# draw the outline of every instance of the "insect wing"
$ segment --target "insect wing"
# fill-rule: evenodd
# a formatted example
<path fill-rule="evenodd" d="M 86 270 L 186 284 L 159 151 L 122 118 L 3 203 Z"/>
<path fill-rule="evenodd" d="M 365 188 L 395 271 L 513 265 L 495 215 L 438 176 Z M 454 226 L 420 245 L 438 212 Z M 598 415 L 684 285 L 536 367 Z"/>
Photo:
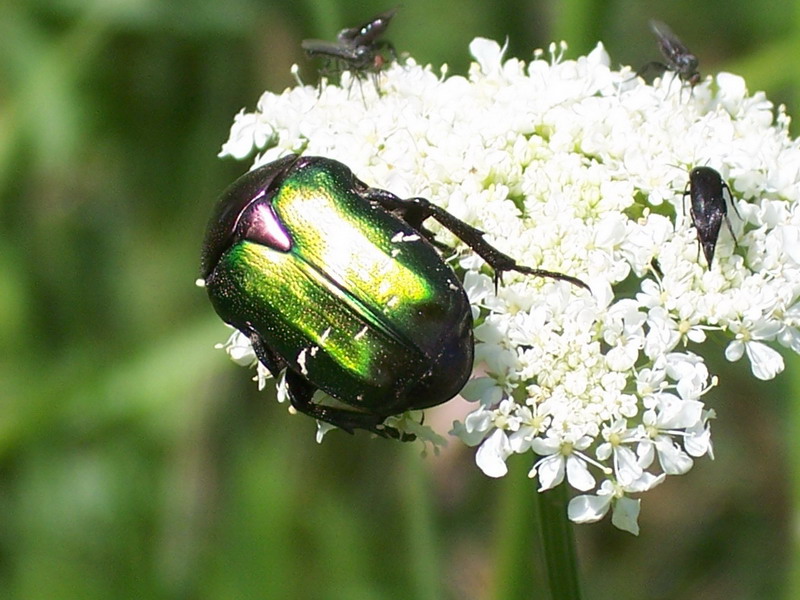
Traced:
<path fill-rule="evenodd" d="M 302 40 L 301 46 L 309 56 L 325 56 L 350 61 L 358 61 L 363 57 L 364 51 L 362 48 L 346 45 L 336 42 L 331 42 L 314 39 Z"/>
<path fill-rule="evenodd" d="M 373 44 L 387 29 L 397 9 L 394 8 L 376 16 L 366 23 L 359 27 L 342 29 L 337 36 L 339 42 L 346 45 L 361 46 L 367 46 Z"/>
<path fill-rule="evenodd" d="M 650 21 L 651 28 L 658 39 L 661 52 L 672 68 L 685 78 L 694 78 L 698 65 L 698 59 L 671 30 L 667 25 L 662 22 L 655 20 Z"/>

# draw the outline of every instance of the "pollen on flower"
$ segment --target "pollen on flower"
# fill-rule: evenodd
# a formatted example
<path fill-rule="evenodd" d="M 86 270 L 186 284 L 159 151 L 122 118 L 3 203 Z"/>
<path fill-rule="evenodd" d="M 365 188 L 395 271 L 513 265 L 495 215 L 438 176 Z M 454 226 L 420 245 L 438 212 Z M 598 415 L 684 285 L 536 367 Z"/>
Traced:
<path fill-rule="evenodd" d="M 784 369 L 776 343 L 800 353 L 800 184 L 800 146 L 788 136 L 789 118 L 760 92 L 750 95 L 742 78 L 723 72 L 696 85 L 688 97 L 668 76 L 648 86 L 625 66 L 617 71 L 601 43 L 587 56 L 569 60 L 565 43 L 534 51 L 530 62 L 504 57 L 505 46 L 479 37 L 469 45 L 474 61 L 465 77 L 406 59 L 379 72 L 379 86 L 362 85 L 360 93 L 350 93 L 347 73 L 339 84 L 303 85 L 262 96 L 255 111 L 238 113 L 221 153 L 238 159 L 254 155 L 258 166 L 295 151 L 344 161 L 363 182 L 403 197 L 422 196 L 486 233 L 486 240 L 524 265 L 578 277 L 593 289 L 590 295 L 565 282 L 507 271 L 496 285 L 481 259 L 465 251 L 455 262 L 475 315 L 475 360 L 483 373 L 462 391 L 476 407 L 452 432 L 476 451 L 477 466 L 492 478 L 505 475 L 510 454 L 527 454 L 541 490 L 563 484 L 583 492 L 571 501 L 568 514 L 574 522 L 595 522 L 611 512 L 613 525 L 637 534 L 640 495 L 672 475 L 687 473 L 696 458 L 711 454 L 710 421 L 715 417 L 702 400 L 715 385 L 699 353 L 719 351 L 704 343 L 709 329 L 729 338 L 724 356 L 732 362 L 746 356 L 754 376 L 768 380 Z M 735 210 L 729 214 L 736 241 L 723 227 L 711 269 L 703 258 L 683 194 L 692 166 L 706 164 L 719 172 L 730 187 Z M 235 333 L 224 347 L 235 361 L 251 365 L 257 361 L 247 338 Z M 459 253 L 458 240 L 433 223 L 425 223 Z M 392 418 L 393 427 L 421 427 L 418 419 Z"/>

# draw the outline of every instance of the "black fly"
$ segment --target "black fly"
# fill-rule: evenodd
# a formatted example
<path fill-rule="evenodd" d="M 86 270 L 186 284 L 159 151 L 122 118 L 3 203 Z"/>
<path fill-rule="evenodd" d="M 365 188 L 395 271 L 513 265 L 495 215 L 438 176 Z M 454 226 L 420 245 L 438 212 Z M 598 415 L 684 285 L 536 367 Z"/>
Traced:
<path fill-rule="evenodd" d="M 653 68 L 661 72 L 672 71 L 684 82 L 693 87 L 700 81 L 701 76 L 698 70 L 698 59 L 671 30 L 665 23 L 655 20 L 651 20 L 650 25 L 659 42 L 659 47 L 666 63 L 654 61 L 649 63 L 637 72 L 637 76 L 643 75 L 648 69 Z"/>
<path fill-rule="evenodd" d="M 375 16 L 361 26 L 343 29 L 338 34 L 335 42 L 312 39 L 303 40 L 302 47 L 309 57 L 320 56 L 328 60 L 330 70 L 335 73 L 340 73 L 346 70 L 353 72 L 358 78 L 362 73 L 370 72 L 376 75 L 383 67 L 387 61 L 382 51 L 387 50 L 394 59 L 396 54 L 394 48 L 390 42 L 378 39 L 384 34 L 396 12 L 395 8 Z"/>

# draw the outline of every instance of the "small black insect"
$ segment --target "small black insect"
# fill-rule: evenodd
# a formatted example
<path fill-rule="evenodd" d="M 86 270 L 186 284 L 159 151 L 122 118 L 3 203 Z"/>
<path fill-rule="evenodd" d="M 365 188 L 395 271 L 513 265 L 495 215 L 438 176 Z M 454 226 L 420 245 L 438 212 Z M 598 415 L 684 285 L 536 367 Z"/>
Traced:
<path fill-rule="evenodd" d="M 706 166 L 693 168 L 690 173 L 690 177 L 683 195 L 684 199 L 689 196 L 691 201 L 690 214 L 697 233 L 697 237 L 707 261 L 709 269 L 711 268 L 716 246 L 723 220 L 724 219 L 736 245 L 737 241 L 727 214 L 727 208 L 725 192 L 727 192 L 727 201 L 731 202 L 738 216 L 740 216 L 732 200 L 730 189 L 716 170 Z"/>
<path fill-rule="evenodd" d="M 384 34 L 397 10 L 393 8 L 372 18 L 361 26 L 343 29 L 338 33 L 336 42 L 331 42 L 313 39 L 303 40 L 301 45 L 309 57 L 321 56 L 329 61 L 327 71 L 337 73 L 349 70 L 358 76 L 366 72 L 377 73 L 384 67 L 387 62 L 384 50 L 388 51 L 393 58 L 397 55 L 391 42 L 378 39 Z"/>
<path fill-rule="evenodd" d="M 693 87 L 700 81 L 701 76 L 698 70 L 698 60 L 665 23 L 655 20 L 651 20 L 650 25 L 659 42 L 659 47 L 666 63 L 654 61 L 649 63 L 637 72 L 637 76 L 642 76 L 647 70 L 652 68 L 661 72 L 672 71 L 684 82 Z"/>

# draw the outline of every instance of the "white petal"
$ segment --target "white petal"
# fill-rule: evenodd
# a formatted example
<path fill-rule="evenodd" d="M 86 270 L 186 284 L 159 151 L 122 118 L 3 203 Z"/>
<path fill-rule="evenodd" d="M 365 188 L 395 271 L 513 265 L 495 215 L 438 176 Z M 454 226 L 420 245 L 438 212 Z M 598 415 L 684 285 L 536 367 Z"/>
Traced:
<path fill-rule="evenodd" d="M 476 37 L 469 45 L 470 54 L 473 56 L 480 66 L 481 70 L 484 74 L 491 74 L 499 69 L 501 60 L 506 47 L 501 48 L 499 44 L 495 41 L 480 37 Z"/>
<path fill-rule="evenodd" d="M 491 425 L 491 419 L 489 419 L 489 425 L 485 429 L 477 428 L 470 428 L 467 422 L 472 415 L 468 415 L 464 423 L 455 420 L 449 434 L 458 437 L 464 444 L 471 447 L 480 444 Z"/>
<path fill-rule="evenodd" d="M 592 495 L 582 495 L 574 497 L 568 504 L 568 515 L 570 520 L 576 523 L 586 523 L 599 521 L 606 515 L 610 506 L 613 496 L 609 494 L 600 496 Z"/>
<path fill-rule="evenodd" d="M 731 101 L 741 102 L 742 99 L 747 92 L 745 81 L 741 76 L 722 71 L 718 73 L 716 77 L 717 82 L 720 91 L 720 95 Z"/>
<path fill-rule="evenodd" d="M 696 433 L 687 435 L 684 439 L 684 448 L 686 449 L 687 453 L 694 457 L 699 457 L 708 453 L 712 459 L 713 457 L 713 449 L 710 428 L 707 427 Z"/>
<path fill-rule="evenodd" d="M 323 441 L 324 437 L 328 432 L 337 428 L 336 426 L 328 423 L 317 420 L 316 442 L 320 445 Z"/>
<path fill-rule="evenodd" d="M 616 450 L 614 457 L 615 470 L 616 476 L 620 484 L 624 487 L 641 477 L 643 471 L 637 460 L 636 454 L 629 448 L 620 445 Z"/>
<path fill-rule="evenodd" d="M 632 344 L 618 345 L 607 352 L 606 358 L 607 364 L 610 370 L 620 372 L 624 372 L 629 370 L 635 365 L 639 355 L 639 349 L 636 344 Z"/>
<path fill-rule="evenodd" d="M 648 468 L 653 462 L 655 458 L 655 444 L 650 441 L 644 441 L 638 444 L 637 448 L 638 464 L 644 469 Z"/>
<path fill-rule="evenodd" d="M 567 478 L 570 485 L 576 489 L 584 491 L 594 488 L 596 482 L 588 469 L 586 462 L 577 456 L 568 456 L 566 461 L 567 473 Z"/>
<path fill-rule="evenodd" d="M 681 400 L 668 394 L 664 394 L 659 397 L 665 400 L 660 405 L 661 411 L 658 418 L 658 425 L 664 429 L 670 429 L 685 428 L 695 426 L 701 419 L 704 406 L 702 402 L 694 400 Z"/>
<path fill-rule="evenodd" d="M 598 42 L 595 48 L 588 54 L 587 58 L 589 63 L 595 65 L 599 65 L 610 66 L 610 58 L 602 42 Z"/>
<path fill-rule="evenodd" d="M 519 454 L 523 453 L 530 449 L 532 441 L 536 433 L 534 429 L 528 426 L 524 426 L 509 435 L 509 441 L 512 451 Z"/>
<path fill-rule="evenodd" d="M 744 350 L 744 344 L 739 340 L 732 340 L 728 345 L 725 350 L 725 356 L 728 361 L 733 362 L 737 361 L 743 356 Z"/>
<path fill-rule="evenodd" d="M 786 226 L 781 228 L 783 244 L 782 250 L 796 263 L 800 264 L 800 228 L 793 226 Z"/>
<path fill-rule="evenodd" d="M 565 461 L 563 456 L 559 454 L 554 454 L 543 459 L 537 466 L 535 470 L 538 475 L 540 483 L 539 491 L 543 491 L 554 487 L 562 482 L 564 477 L 564 473 Z"/>
<path fill-rule="evenodd" d="M 256 365 L 256 380 L 258 384 L 258 390 L 261 391 L 265 389 L 267 380 L 274 378 L 271 373 L 266 366 L 264 366 L 260 361 Z M 283 401 L 279 396 L 277 401 L 281 402 Z"/>
<path fill-rule="evenodd" d="M 286 370 L 284 369 L 279 375 L 276 384 L 276 388 L 277 400 L 282 403 L 290 399 L 288 387 L 286 380 Z"/>
<path fill-rule="evenodd" d="M 640 509 L 640 500 L 622 497 L 616 500 L 613 505 L 612 524 L 622 530 L 627 531 L 635 535 L 639 535 L 638 517 Z"/>
<path fill-rule="evenodd" d="M 697 328 L 692 328 L 687 332 L 686 337 L 692 342 L 698 344 L 705 342 L 707 336 L 704 330 Z"/>
<path fill-rule="evenodd" d="M 559 452 L 561 444 L 560 441 L 552 437 L 543 438 L 537 437 L 531 441 L 531 446 L 535 453 L 544 456 L 553 454 Z"/>
<path fill-rule="evenodd" d="M 745 344 L 748 357 L 750 359 L 753 374 L 758 378 L 762 380 L 770 380 L 784 370 L 784 362 L 782 356 L 775 350 L 763 343 L 755 341 L 752 341 Z"/>
<path fill-rule="evenodd" d="M 625 487 L 625 491 L 631 493 L 638 493 L 650 490 L 663 482 L 666 477 L 666 474 L 662 473 L 657 476 L 648 472 L 643 472 L 640 478 Z"/>
<path fill-rule="evenodd" d="M 607 443 L 607 442 L 599 445 L 595 453 L 596 458 L 601 461 L 605 461 L 607 459 L 611 456 L 614 449 L 611 443 Z"/>
<path fill-rule="evenodd" d="M 469 380 L 459 393 L 462 397 L 471 402 L 481 401 L 482 406 L 490 406 L 498 402 L 502 399 L 502 389 L 498 387 L 496 381 L 488 377 L 478 377 Z"/>
<path fill-rule="evenodd" d="M 796 353 L 800 353 L 800 332 L 796 328 L 786 326 L 781 332 L 778 338 L 779 341 L 783 346 L 791 348 Z"/>
<path fill-rule="evenodd" d="M 511 453 L 510 445 L 504 431 L 497 429 L 493 433 L 479 448 L 476 454 L 476 464 L 488 477 L 498 478 L 506 475 L 508 470 L 505 461 Z"/>
<path fill-rule="evenodd" d="M 673 441 L 669 436 L 660 436 L 656 442 L 658 453 L 659 461 L 665 473 L 672 475 L 683 474 L 689 471 L 693 465 L 693 460 L 678 446 Z"/>
<path fill-rule="evenodd" d="M 266 123 L 261 120 L 257 114 L 240 112 L 235 117 L 234 123 L 231 129 L 229 140 L 224 143 L 218 156 L 230 156 L 237 159 L 242 159 L 248 156 L 255 148 L 262 148 L 272 134 L 272 128 Z"/>

